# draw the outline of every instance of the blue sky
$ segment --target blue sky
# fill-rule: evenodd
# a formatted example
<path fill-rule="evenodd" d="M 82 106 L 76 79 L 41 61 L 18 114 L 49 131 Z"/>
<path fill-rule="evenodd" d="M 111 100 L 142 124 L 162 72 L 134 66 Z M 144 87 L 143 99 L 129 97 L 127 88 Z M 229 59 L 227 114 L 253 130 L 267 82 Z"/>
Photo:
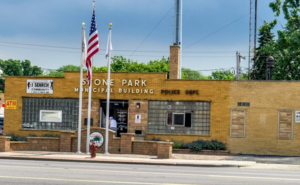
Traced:
<path fill-rule="evenodd" d="M 88 37 L 92 13 L 92 0 L 0 0 L 0 26 L 0 60 L 13 59 L 22 60 L 29 59 L 33 65 L 37 65 L 43 68 L 56 69 L 67 64 L 80 65 L 81 23 L 85 22 Z M 207 75 L 211 73 L 210 69 L 229 69 L 235 66 L 235 54 L 237 50 L 247 59 L 240 64 L 244 68 L 248 68 L 249 21 L 250 0 L 183 0 L 183 59 L 182 67 L 198 70 Z M 109 23 L 113 23 L 112 32 L 112 43 L 113 47 L 112 56 L 121 55 L 127 58 L 131 55 L 130 59 L 145 63 L 154 60 L 169 56 L 169 47 L 173 42 L 174 0 L 96 0 L 96 18 L 100 43 L 100 52 L 94 57 L 93 66 L 106 66 L 105 51 L 109 27 Z M 268 6 L 273 0 L 258 0 L 258 28 L 262 25 L 264 19 L 268 22 L 274 19 L 274 14 Z M 282 16 L 277 19 L 284 25 Z M 34 46 L 25 44 L 42 45 L 51 47 Z M 281 29 L 281 25 L 277 25 L 274 30 Z M 227 25 L 240 18 L 240 20 L 228 26 Z M 149 34 L 149 36 L 138 49 L 138 47 Z M 226 27 L 217 32 L 222 27 Z"/>

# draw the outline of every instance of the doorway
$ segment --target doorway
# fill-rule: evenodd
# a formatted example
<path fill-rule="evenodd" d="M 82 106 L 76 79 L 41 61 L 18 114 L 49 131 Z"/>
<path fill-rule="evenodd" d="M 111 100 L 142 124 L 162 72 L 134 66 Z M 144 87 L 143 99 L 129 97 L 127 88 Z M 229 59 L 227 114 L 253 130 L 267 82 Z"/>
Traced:
<path fill-rule="evenodd" d="M 112 117 L 116 120 L 117 124 L 117 137 L 120 137 L 120 133 L 127 133 L 128 123 L 128 101 L 126 100 L 110 100 L 109 103 L 109 113 L 108 117 Z M 100 122 L 101 128 L 105 128 L 106 126 L 106 100 L 100 100 L 100 111 L 101 109 L 100 115 L 101 113 L 100 120 L 101 118 Z"/>

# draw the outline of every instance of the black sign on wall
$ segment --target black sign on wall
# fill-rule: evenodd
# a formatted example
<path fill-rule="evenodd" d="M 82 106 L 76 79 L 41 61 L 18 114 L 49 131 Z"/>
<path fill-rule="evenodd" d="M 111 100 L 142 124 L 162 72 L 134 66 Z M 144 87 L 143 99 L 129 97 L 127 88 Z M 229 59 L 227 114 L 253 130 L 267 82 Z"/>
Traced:
<path fill-rule="evenodd" d="M 90 121 L 90 126 L 94 125 L 93 124 L 93 118 L 91 118 Z M 84 125 L 87 125 L 87 118 L 84 118 Z"/>

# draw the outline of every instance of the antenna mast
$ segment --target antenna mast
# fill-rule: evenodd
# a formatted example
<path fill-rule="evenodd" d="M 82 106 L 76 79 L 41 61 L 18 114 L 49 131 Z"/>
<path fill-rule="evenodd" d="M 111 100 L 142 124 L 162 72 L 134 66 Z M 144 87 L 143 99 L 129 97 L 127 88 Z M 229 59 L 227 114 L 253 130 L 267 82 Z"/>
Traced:
<path fill-rule="evenodd" d="M 248 78 L 250 81 L 250 65 L 252 59 L 253 61 L 254 66 L 255 66 L 256 52 L 256 39 L 257 21 L 257 0 L 250 0 L 250 15 L 249 32 L 249 56 L 248 61 L 249 59 L 248 66 Z M 253 71 L 255 71 L 255 67 L 253 69 Z M 253 78 L 255 78 L 254 76 Z"/>
<path fill-rule="evenodd" d="M 174 41 L 173 43 L 178 45 L 179 47 L 180 45 L 180 54 L 179 75 L 179 79 L 181 79 L 181 75 L 182 61 L 182 0 L 174 0 L 175 4 L 174 9 L 175 10 L 174 13 L 175 20 L 174 27 Z"/>

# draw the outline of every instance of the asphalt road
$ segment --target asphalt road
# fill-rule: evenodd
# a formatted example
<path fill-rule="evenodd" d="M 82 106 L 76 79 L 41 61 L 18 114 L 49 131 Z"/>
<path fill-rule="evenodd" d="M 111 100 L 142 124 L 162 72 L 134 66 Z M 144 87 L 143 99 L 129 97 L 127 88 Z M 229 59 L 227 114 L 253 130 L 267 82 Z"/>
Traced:
<path fill-rule="evenodd" d="M 298 156 L 279 156 L 261 155 L 251 155 L 242 154 L 234 156 L 233 156 L 226 159 L 227 160 L 244 161 L 256 161 L 257 163 L 272 164 L 283 164 L 296 165 L 300 165 L 300 157 Z"/>
<path fill-rule="evenodd" d="M 220 167 L 197 167 L 175 166 L 145 165 L 118 164 L 100 163 L 66 162 L 40 161 L 0 159 L 0 185 L 13 185 L 17 184 L 28 185 L 52 185 L 57 184 L 61 185 L 70 184 L 74 185 L 81 184 L 87 185 L 92 184 L 110 185 L 115 184 L 146 185 L 156 185 L 160 184 L 171 185 L 196 184 L 201 185 L 222 184 L 241 184 L 245 185 L 252 184 L 274 185 L 279 184 L 300 184 L 300 171 L 265 170 L 243 169 L 231 167 L 230 168 Z"/>

